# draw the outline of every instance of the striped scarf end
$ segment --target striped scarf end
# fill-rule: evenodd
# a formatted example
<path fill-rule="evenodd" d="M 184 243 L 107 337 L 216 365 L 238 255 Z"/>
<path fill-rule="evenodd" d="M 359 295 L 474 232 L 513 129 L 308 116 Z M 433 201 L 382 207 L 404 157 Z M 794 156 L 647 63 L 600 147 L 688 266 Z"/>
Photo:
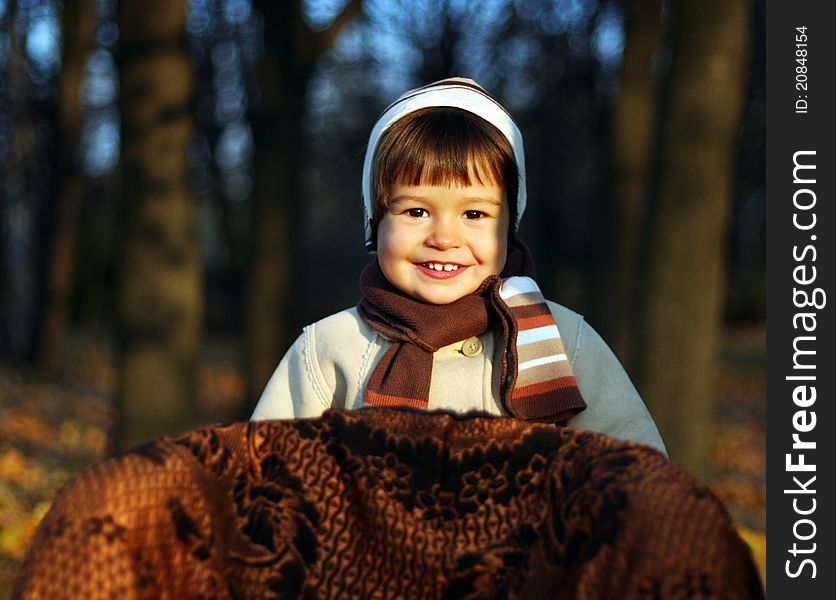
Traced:
<path fill-rule="evenodd" d="M 423 409 L 428 409 L 428 401 L 426 398 L 422 399 L 411 398 L 402 396 L 380 393 L 367 389 L 364 398 L 364 404 L 368 406 L 387 407 L 405 407 Z"/>
<path fill-rule="evenodd" d="M 510 402 L 515 416 L 527 420 L 558 422 L 563 421 L 583 410 L 586 405 L 578 389 L 573 375 L 516 389 L 513 394 Z"/>
<path fill-rule="evenodd" d="M 576 378 L 572 375 L 560 377 L 528 385 L 519 386 L 514 389 L 511 396 L 512 400 L 526 401 L 530 398 L 539 397 L 574 395 L 580 396 L 577 385 Z"/>

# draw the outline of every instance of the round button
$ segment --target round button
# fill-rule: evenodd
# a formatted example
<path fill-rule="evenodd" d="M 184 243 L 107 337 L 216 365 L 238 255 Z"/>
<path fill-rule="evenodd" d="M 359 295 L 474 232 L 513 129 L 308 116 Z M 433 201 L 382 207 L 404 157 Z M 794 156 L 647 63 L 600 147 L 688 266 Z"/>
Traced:
<path fill-rule="evenodd" d="M 462 345 L 461 351 L 464 355 L 468 357 L 472 357 L 477 355 L 481 352 L 483 347 L 482 343 L 480 339 L 476 337 L 471 337 L 464 341 Z"/>

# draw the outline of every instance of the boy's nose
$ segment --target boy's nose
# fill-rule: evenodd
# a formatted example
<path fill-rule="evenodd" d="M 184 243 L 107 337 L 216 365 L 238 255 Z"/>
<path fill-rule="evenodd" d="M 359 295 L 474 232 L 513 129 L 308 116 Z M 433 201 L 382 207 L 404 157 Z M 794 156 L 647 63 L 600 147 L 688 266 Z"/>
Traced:
<path fill-rule="evenodd" d="M 437 223 L 426 240 L 426 244 L 431 247 L 442 250 L 452 249 L 462 245 L 462 237 L 455 224 L 445 220 Z"/>

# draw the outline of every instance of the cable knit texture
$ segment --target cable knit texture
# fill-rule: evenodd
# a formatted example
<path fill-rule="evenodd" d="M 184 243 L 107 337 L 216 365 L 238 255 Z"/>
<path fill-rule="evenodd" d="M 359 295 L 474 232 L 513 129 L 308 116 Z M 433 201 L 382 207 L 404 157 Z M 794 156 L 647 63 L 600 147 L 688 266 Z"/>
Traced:
<path fill-rule="evenodd" d="M 505 418 L 387 409 L 367 409 L 360 411 L 329 411 L 318 418 L 215 426 L 147 444 L 86 471 L 61 492 L 40 526 L 19 577 L 13 598 L 163 599 L 232 598 L 549 598 L 618 599 L 659 598 L 761 598 L 763 594 L 751 556 L 719 501 L 703 486 L 651 448 L 584 431 Z"/>

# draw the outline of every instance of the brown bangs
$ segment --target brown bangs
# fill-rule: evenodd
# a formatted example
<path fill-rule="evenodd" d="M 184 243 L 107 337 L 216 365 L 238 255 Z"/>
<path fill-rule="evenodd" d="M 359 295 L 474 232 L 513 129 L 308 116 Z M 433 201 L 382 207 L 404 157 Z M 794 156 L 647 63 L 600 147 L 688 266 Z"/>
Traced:
<path fill-rule="evenodd" d="M 497 185 L 505 189 L 511 215 L 511 223 L 515 223 L 518 182 L 517 168 L 510 143 L 496 127 L 477 115 L 458 108 L 432 107 L 410 113 L 396 122 L 381 135 L 376 152 L 372 175 L 374 183 L 373 219 L 377 224 L 387 210 L 391 190 L 396 185 L 412 185 L 467 186 L 476 183 Z"/>

